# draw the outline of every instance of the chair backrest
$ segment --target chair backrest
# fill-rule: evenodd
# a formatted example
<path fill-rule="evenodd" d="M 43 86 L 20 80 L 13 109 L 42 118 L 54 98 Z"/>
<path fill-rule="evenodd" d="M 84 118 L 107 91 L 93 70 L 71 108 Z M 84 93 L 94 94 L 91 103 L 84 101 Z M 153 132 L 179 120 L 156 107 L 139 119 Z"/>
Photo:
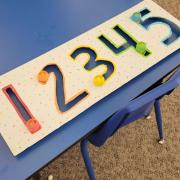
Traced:
<path fill-rule="evenodd" d="M 147 110 L 147 108 L 148 108 L 154 104 L 155 100 L 160 98 L 167 94 L 178 86 L 180 85 L 180 67 L 178 67 L 175 72 L 167 81 L 142 95 L 135 99 L 130 102 L 125 108 L 120 110 L 115 113 L 109 118 L 93 133 L 88 138 L 89 141 L 96 146 L 100 146 L 104 144 L 106 140 L 116 132 L 118 128 L 119 128 L 129 123 L 138 119 L 137 113 L 139 113 Z M 131 117 L 131 120 L 129 120 L 129 117 Z"/>

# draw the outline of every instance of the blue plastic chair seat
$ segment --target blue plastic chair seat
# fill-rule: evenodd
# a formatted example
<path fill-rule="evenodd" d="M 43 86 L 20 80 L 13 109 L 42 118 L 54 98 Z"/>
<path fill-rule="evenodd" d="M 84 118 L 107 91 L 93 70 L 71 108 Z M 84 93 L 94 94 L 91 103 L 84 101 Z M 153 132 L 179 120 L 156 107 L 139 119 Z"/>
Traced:
<path fill-rule="evenodd" d="M 115 113 L 110 117 L 98 128 L 90 135 L 84 139 L 81 143 L 81 150 L 87 170 L 90 179 L 95 179 L 95 177 L 94 173 L 88 152 L 87 146 L 88 142 L 89 142 L 98 147 L 103 145 L 109 137 L 110 137 L 120 128 L 132 122 L 144 117 L 148 116 L 152 110 L 152 109 L 154 105 L 155 110 L 156 120 L 159 134 L 160 142 L 163 142 L 163 130 L 161 113 L 160 106 L 160 100 L 163 96 L 168 95 L 177 87 L 180 85 L 180 67 L 178 68 L 177 68 L 175 72 L 167 81 L 162 84 L 161 83 L 156 87 L 152 88 L 151 90 L 131 101 L 124 109 L 120 110 Z"/>

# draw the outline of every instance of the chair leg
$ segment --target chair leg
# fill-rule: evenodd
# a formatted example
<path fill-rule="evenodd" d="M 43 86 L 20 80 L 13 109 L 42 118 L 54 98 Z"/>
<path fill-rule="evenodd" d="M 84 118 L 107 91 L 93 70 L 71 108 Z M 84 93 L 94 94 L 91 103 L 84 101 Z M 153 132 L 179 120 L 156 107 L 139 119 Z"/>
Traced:
<path fill-rule="evenodd" d="M 156 120 L 159 134 L 159 138 L 160 138 L 158 142 L 160 143 L 158 144 L 163 144 L 164 142 L 163 128 L 162 119 L 160 105 L 160 100 L 156 100 L 154 105 L 155 109 Z"/>
<path fill-rule="evenodd" d="M 151 119 L 151 115 L 150 115 L 152 111 L 154 104 L 154 100 L 151 104 L 150 106 L 149 104 L 149 106 L 145 113 L 145 117 L 144 118 L 148 120 Z"/>
<path fill-rule="evenodd" d="M 87 172 L 89 176 L 90 180 L 95 180 L 94 170 L 93 169 L 89 155 L 88 150 L 88 140 L 84 139 L 86 140 L 82 140 L 81 143 L 81 151 L 84 162 L 87 170 Z"/>
<path fill-rule="evenodd" d="M 149 114 L 145 116 L 145 119 L 149 120 L 150 118 L 151 120 L 151 115 Z"/>

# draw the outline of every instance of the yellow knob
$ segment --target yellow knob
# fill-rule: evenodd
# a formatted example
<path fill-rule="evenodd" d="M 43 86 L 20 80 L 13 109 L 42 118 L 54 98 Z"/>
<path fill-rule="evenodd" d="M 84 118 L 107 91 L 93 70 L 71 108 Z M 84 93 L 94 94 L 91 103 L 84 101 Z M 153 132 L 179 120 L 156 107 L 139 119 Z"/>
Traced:
<path fill-rule="evenodd" d="M 93 82 L 95 86 L 102 86 L 105 82 L 105 80 L 103 76 L 102 75 L 98 75 L 94 77 Z"/>
<path fill-rule="evenodd" d="M 38 77 L 39 82 L 40 82 L 44 84 L 48 81 L 49 77 L 49 75 L 47 71 L 46 71 L 43 70 L 39 72 Z"/>

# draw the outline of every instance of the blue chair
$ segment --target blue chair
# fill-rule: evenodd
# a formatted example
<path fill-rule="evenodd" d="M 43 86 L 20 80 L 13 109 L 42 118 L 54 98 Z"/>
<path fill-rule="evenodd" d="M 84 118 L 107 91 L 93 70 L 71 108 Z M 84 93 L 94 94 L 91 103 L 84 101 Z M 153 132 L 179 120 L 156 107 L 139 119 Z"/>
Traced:
<path fill-rule="evenodd" d="M 167 81 L 163 83 L 161 83 L 157 86 L 146 92 L 135 99 L 131 101 L 127 107 L 115 113 L 110 117 L 98 128 L 91 134 L 83 140 L 81 142 L 81 151 L 87 171 L 90 179 L 93 180 L 95 179 L 95 177 L 88 151 L 88 144 L 89 142 L 93 144 L 94 145 L 99 147 L 103 145 L 109 137 L 110 137 L 120 128 L 140 118 L 147 117 L 148 117 L 152 110 L 152 109 L 154 105 L 155 111 L 156 119 L 159 135 L 159 144 L 163 144 L 164 141 L 163 130 L 161 113 L 160 104 L 160 99 L 165 95 L 169 95 L 174 89 L 180 85 L 180 66 Z"/>

